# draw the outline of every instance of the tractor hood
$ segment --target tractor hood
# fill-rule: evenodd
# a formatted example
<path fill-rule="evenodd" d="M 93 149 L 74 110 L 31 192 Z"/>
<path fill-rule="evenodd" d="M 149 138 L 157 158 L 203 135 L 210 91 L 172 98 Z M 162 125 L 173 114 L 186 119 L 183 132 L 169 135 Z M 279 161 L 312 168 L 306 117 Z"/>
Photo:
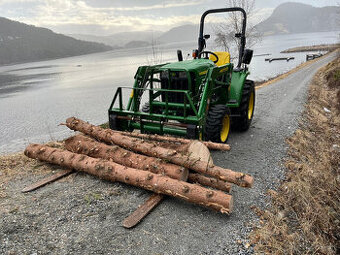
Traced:
<path fill-rule="evenodd" d="M 203 59 L 196 59 L 178 62 L 171 63 L 164 65 L 160 68 L 160 70 L 164 70 L 181 71 L 194 72 L 198 74 L 196 75 L 201 75 L 206 74 L 206 71 L 210 68 L 215 66 L 215 64 L 211 60 L 201 58 Z"/>

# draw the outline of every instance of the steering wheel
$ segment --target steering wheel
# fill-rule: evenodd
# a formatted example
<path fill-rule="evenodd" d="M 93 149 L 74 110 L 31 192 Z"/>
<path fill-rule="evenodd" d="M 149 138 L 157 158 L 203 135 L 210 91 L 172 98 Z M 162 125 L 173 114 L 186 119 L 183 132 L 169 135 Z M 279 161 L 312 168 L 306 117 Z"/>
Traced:
<path fill-rule="evenodd" d="M 205 54 L 205 57 L 206 59 L 210 58 L 208 56 L 209 54 L 213 55 L 216 59 L 217 60 L 213 61 L 215 64 L 219 61 L 219 57 L 214 52 L 208 51 L 203 51 L 199 53 L 198 56 L 199 57 L 201 57 L 201 55 Z"/>

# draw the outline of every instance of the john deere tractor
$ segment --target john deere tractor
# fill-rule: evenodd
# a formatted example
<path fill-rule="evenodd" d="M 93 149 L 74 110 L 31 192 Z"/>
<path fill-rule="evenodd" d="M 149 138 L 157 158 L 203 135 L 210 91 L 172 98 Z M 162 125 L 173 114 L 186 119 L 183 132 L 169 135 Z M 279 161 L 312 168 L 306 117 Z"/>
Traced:
<path fill-rule="evenodd" d="M 115 130 L 130 131 L 137 129 L 142 133 L 167 134 L 186 137 L 192 139 L 197 139 L 223 143 L 227 141 L 231 127 L 236 130 L 244 131 L 248 129 L 253 118 L 255 99 L 254 82 L 246 79 L 249 74 L 247 66 L 251 62 L 253 51 L 245 48 L 246 40 L 245 34 L 247 17 L 245 11 L 241 8 L 208 9 L 201 17 L 198 44 L 198 49 L 193 51 L 193 59 L 183 61 L 182 52 L 178 51 L 178 62 L 149 66 L 140 66 L 135 75 L 134 87 L 118 87 L 108 111 L 110 128 Z M 226 52 L 214 52 L 205 50 L 206 42 L 211 36 L 204 33 L 204 18 L 210 13 L 239 12 L 243 13 L 242 29 L 241 33 L 236 33 L 235 37 L 240 39 L 239 57 L 237 66 L 230 62 L 230 54 Z M 123 102 L 123 90 L 130 90 L 130 98 L 124 108 Z"/>

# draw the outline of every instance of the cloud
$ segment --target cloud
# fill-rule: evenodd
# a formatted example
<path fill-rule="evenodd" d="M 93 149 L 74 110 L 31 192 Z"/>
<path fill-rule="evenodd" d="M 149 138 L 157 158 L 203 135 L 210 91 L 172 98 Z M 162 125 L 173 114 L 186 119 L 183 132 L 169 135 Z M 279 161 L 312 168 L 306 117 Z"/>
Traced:
<path fill-rule="evenodd" d="M 12 5 L 16 2 L 23 4 L 35 4 L 35 8 L 29 13 L 22 12 L 20 13 L 10 13 L 11 17 L 17 15 L 20 21 L 26 23 L 51 28 L 66 27 L 67 25 L 74 26 L 83 26 L 87 25 L 95 27 L 101 26 L 110 33 L 110 29 L 115 32 L 129 28 L 130 30 L 161 29 L 166 29 L 180 24 L 187 23 L 198 22 L 199 16 L 194 14 L 190 15 L 161 15 L 157 12 L 144 12 L 150 10 L 158 10 L 163 11 L 167 9 L 180 7 L 197 5 L 203 2 L 198 0 L 186 1 L 166 1 L 161 4 L 154 4 L 141 6 L 121 7 L 98 7 L 89 5 L 89 3 L 84 1 L 58 0 L 41 1 L 33 0 L 0 1 L 0 10 L 2 5 Z"/>
<path fill-rule="evenodd" d="M 33 2 L 37 2 L 40 0 L 0 0 L 0 5 L 11 3 L 28 3 Z"/>
<path fill-rule="evenodd" d="M 99 8 L 94 8 L 97 10 L 103 10 L 108 11 L 106 10 L 117 11 L 137 11 L 146 10 L 163 9 L 181 7 L 198 5 L 204 3 L 204 1 L 203 0 L 199 1 L 197 0 L 195 1 L 177 1 L 165 2 L 162 4 L 157 4 L 146 6 L 141 6 L 123 7 L 119 7 Z"/>
<path fill-rule="evenodd" d="M 130 30 L 166 30 L 172 27 L 190 23 L 198 24 L 200 16 L 207 9 L 214 7 L 225 7 L 225 0 L 128 0 L 63 0 L 0 0 L 0 15 L 29 24 L 50 28 L 62 33 L 67 30 L 69 33 L 74 27 L 74 33 L 80 32 L 76 29 L 82 28 L 82 33 L 89 33 L 100 35 Z M 268 8 L 259 8 L 250 20 L 254 23 L 258 22 L 269 16 L 273 9 L 273 5 Z M 222 16 L 209 16 L 209 22 L 222 22 Z M 264 5 L 264 1 L 258 0 L 258 2 Z M 279 2 L 284 0 L 278 0 L 273 2 Z M 86 31 L 86 26 L 88 26 L 88 30 Z"/>

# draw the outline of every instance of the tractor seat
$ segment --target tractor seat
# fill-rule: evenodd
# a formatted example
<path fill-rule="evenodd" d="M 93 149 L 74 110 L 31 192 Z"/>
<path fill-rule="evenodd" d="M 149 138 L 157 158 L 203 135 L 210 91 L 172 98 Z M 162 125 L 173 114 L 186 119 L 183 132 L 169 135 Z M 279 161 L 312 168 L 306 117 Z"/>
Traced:
<path fill-rule="evenodd" d="M 218 57 L 219 59 L 217 63 L 215 64 L 218 66 L 220 66 L 230 63 L 230 54 L 227 52 L 214 52 Z M 217 60 L 215 59 L 217 58 L 213 55 L 210 55 L 209 59 L 213 61 Z"/>

